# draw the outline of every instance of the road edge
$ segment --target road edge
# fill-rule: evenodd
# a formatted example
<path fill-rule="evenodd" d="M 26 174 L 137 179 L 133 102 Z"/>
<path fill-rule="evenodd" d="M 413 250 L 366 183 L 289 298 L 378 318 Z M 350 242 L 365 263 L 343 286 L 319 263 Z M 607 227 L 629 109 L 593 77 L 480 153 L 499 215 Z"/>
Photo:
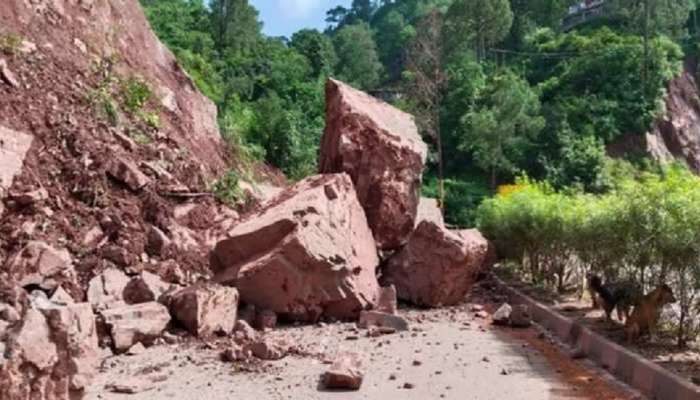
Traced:
<path fill-rule="evenodd" d="M 494 276 L 495 281 L 506 293 L 512 305 L 519 304 L 527 305 L 534 321 L 554 334 L 565 344 L 573 346 L 591 361 L 609 372 L 614 376 L 650 398 L 669 400 L 700 400 L 700 388 L 660 366 L 625 348 L 567 317 L 564 316 L 507 284 L 499 278 Z"/>

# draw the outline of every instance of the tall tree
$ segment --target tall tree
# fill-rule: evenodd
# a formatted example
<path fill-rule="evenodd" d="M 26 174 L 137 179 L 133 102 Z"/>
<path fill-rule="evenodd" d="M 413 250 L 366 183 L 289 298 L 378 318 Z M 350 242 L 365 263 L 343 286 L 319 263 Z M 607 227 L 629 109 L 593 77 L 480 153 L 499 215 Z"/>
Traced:
<path fill-rule="evenodd" d="M 499 173 L 516 173 L 520 162 L 526 158 L 528 146 L 539 132 L 543 129 L 545 122 L 540 115 L 540 103 L 537 95 L 531 88 L 527 82 L 508 70 L 504 70 L 491 77 L 483 91 L 479 94 L 476 105 L 463 116 L 463 139 L 460 147 L 472 152 L 476 164 L 490 173 L 492 190 L 496 188 Z"/>
<path fill-rule="evenodd" d="M 338 56 L 338 64 L 336 70 L 338 77 L 359 88 L 366 90 L 375 88 L 379 83 L 382 72 L 382 67 L 378 57 L 376 45 L 369 25 L 365 23 L 361 23 L 345 26 L 336 32 L 333 38 L 334 45 Z"/>
<path fill-rule="evenodd" d="M 406 69 L 408 80 L 408 91 L 415 104 L 413 112 L 417 114 L 419 124 L 427 136 L 434 140 L 437 152 L 440 206 L 444 208 L 445 191 L 444 186 L 444 168 L 443 147 L 441 129 L 441 113 L 443 98 L 443 93 L 447 79 L 445 72 L 445 67 L 443 43 L 443 15 L 436 9 L 426 15 L 417 26 L 417 33 L 408 51 Z"/>
<path fill-rule="evenodd" d="M 448 11 L 448 18 L 449 44 L 456 51 L 465 40 L 472 44 L 472 48 L 476 51 L 478 60 L 483 60 L 486 54 L 487 47 L 500 41 L 506 37 L 510 30 L 513 20 L 513 13 L 510 6 L 509 0 L 456 0 L 450 7 Z"/>
<path fill-rule="evenodd" d="M 221 51 L 232 51 L 236 53 L 243 51 L 249 51 L 253 48 L 260 37 L 261 24 L 258 19 L 258 11 L 245 0 L 212 0 L 210 4 L 212 12 L 212 26 L 214 37 L 217 47 Z"/>
<path fill-rule="evenodd" d="M 314 76 L 328 76 L 332 74 L 337 61 L 337 56 L 331 40 L 329 37 L 314 29 L 304 29 L 293 34 L 290 44 L 290 47 L 294 49 L 306 57 L 312 67 Z"/>

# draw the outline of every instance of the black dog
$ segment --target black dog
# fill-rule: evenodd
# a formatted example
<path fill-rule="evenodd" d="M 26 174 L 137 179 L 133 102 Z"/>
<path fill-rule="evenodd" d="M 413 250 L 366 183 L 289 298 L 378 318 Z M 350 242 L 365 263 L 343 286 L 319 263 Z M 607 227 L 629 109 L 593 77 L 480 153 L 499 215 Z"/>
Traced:
<path fill-rule="evenodd" d="M 603 284 L 602 279 L 596 275 L 592 274 L 588 276 L 589 287 L 595 295 L 594 302 L 600 305 L 605 312 L 607 320 L 611 320 L 611 314 L 614 309 L 617 309 L 618 318 L 622 323 L 629 317 L 632 307 L 639 303 L 642 297 L 642 291 L 637 285 L 631 282 L 623 282 L 616 284 Z"/>

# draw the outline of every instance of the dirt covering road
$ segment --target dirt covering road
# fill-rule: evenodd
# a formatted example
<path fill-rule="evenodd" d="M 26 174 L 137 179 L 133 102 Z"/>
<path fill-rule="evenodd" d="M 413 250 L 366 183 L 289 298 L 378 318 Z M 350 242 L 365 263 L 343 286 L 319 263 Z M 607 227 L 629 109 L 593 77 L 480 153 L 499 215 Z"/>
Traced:
<path fill-rule="evenodd" d="M 268 362 L 248 368 L 220 361 L 219 352 L 225 341 L 204 346 L 200 343 L 155 346 L 140 355 L 110 357 L 104 361 L 103 370 L 89 391 L 87 399 L 149 399 L 286 399 L 495 399 L 631 399 L 635 397 L 607 379 L 604 374 L 569 358 L 534 328 L 515 330 L 494 327 L 485 319 L 475 317 L 468 304 L 456 307 L 431 311 L 401 310 L 400 314 L 410 321 L 411 329 L 406 332 L 372 338 L 353 324 L 342 323 L 280 328 L 266 334 L 285 338 L 296 345 L 298 355 L 290 355 L 279 361 Z M 356 392 L 327 392 L 319 384 L 321 375 L 329 366 L 323 362 L 332 359 L 336 352 L 344 350 L 357 351 L 363 354 L 365 375 L 361 389 Z M 107 388 L 114 383 L 126 385 L 144 385 L 147 390 L 133 394 L 118 394 Z"/>

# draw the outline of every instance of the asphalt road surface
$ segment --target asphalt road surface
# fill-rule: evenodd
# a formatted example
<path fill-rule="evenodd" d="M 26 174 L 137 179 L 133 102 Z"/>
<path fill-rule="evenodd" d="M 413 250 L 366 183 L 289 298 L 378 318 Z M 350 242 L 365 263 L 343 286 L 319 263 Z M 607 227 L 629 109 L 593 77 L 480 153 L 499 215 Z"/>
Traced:
<path fill-rule="evenodd" d="M 561 399 L 629 399 L 634 398 L 622 388 L 606 379 L 603 373 L 572 360 L 545 340 L 535 329 L 515 332 L 493 327 L 487 321 L 474 317 L 465 305 L 457 308 L 433 311 L 402 310 L 402 314 L 411 320 L 411 331 L 374 338 L 367 337 L 364 331 L 355 329 L 354 324 L 340 323 L 278 329 L 268 334 L 288 339 L 316 357 L 291 355 L 281 360 L 263 363 L 262 370 L 251 372 L 240 371 L 240 367 L 219 360 L 220 348 L 207 348 L 200 343 L 153 346 L 143 354 L 132 356 L 115 356 L 105 359 L 103 371 L 89 391 L 87 399 L 124 399 L 137 400 L 182 399 L 196 400 L 265 399 L 462 399 L 494 400 Z M 335 352 L 344 350 L 361 352 L 364 362 L 365 375 L 361 390 L 354 392 L 326 392 L 319 383 L 321 374 L 329 367 L 323 361 L 332 359 Z M 133 394 L 118 394 L 107 389 L 112 382 L 127 385 L 144 385 L 144 391 Z"/>

